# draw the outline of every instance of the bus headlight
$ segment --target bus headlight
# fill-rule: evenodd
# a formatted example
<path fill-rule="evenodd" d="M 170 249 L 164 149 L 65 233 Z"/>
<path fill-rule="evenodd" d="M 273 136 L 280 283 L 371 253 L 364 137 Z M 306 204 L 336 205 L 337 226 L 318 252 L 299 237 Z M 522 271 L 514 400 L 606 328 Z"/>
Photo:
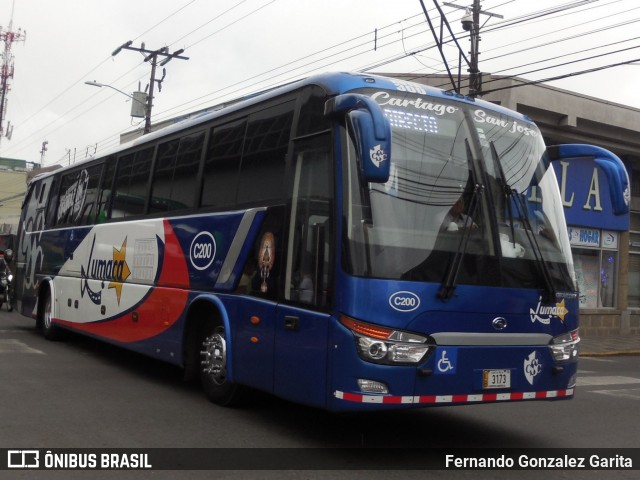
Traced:
<path fill-rule="evenodd" d="M 358 321 L 341 314 L 340 322 L 353 332 L 356 342 L 357 350 L 361 358 L 370 362 L 384 364 L 415 364 L 421 362 L 434 346 L 429 343 L 428 337 L 412 333 L 379 326 Z"/>
<path fill-rule="evenodd" d="M 580 337 L 579 336 L 578 329 L 575 330 L 570 332 L 553 338 L 549 346 L 556 362 L 566 362 L 578 358 Z"/>
<path fill-rule="evenodd" d="M 374 339 L 367 337 L 357 337 L 358 346 L 359 350 L 362 355 L 374 360 L 378 360 L 382 359 L 386 356 L 388 352 L 388 348 L 386 343 L 379 340 Z"/>

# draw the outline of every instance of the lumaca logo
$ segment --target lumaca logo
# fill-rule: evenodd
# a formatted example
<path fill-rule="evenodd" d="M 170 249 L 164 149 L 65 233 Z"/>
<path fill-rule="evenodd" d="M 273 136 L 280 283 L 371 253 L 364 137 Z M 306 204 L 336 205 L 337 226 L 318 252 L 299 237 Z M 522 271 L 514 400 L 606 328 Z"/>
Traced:
<path fill-rule="evenodd" d="M 569 313 L 568 309 L 565 306 L 565 302 L 564 298 L 561 302 L 554 305 L 542 305 L 542 297 L 539 297 L 539 300 L 536 309 L 530 309 L 530 316 L 532 324 L 537 321 L 546 325 L 550 324 L 552 318 L 559 318 L 563 323 L 565 315 Z"/>
<path fill-rule="evenodd" d="M 109 281 L 107 288 L 115 289 L 118 304 L 120 304 L 123 284 L 132 273 L 126 261 L 127 238 L 125 238 L 120 248 L 113 247 L 112 259 L 105 259 L 93 258 L 93 254 L 96 240 L 94 236 L 87 268 L 81 266 L 81 274 L 84 281 L 81 285 L 81 296 L 87 293 L 92 302 L 97 305 L 101 304 L 102 298 L 102 291 L 93 291 L 89 286 L 88 280 L 101 280 L 104 289 L 104 282 Z"/>

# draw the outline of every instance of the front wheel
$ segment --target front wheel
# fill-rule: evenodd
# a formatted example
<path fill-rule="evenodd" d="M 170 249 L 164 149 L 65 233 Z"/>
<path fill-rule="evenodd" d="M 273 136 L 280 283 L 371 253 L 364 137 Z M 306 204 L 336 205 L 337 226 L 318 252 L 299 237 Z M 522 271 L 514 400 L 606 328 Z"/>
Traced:
<path fill-rule="evenodd" d="M 13 310 L 12 300 L 11 295 L 9 289 L 9 287 L 7 287 L 5 291 L 5 297 L 4 301 L 7 307 L 7 311 L 10 312 Z"/>
<path fill-rule="evenodd" d="M 227 351 L 227 343 L 224 326 L 220 324 L 209 321 L 202 328 L 198 344 L 200 348 L 200 356 L 201 360 L 200 371 L 200 376 L 202 387 L 209 400 L 219 405 L 226 406 L 230 406 L 237 403 L 239 395 L 239 387 L 237 384 L 230 382 L 227 376 L 228 360 Z"/>

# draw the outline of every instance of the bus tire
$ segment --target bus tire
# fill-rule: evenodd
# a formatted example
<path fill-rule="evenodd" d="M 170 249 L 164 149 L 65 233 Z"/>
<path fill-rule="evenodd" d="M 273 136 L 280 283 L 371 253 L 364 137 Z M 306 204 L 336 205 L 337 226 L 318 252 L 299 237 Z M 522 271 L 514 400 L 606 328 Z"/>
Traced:
<path fill-rule="evenodd" d="M 199 338 L 198 345 L 200 349 L 200 379 L 203 390 L 210 401 L 221 406 L 231 406 L 237 403 L 239 395 L 239 386 L 229 381 L 227 375 L 228 362 L 225 329 L 221 323 L 208 320 L 202 327 Z"/>
<path fill-rule="evenodd" d="M 38 323 L 45 338 L 52 341 L 60 339 L 60 333 L 58 327 L 55 326 L 52 320 L 53 317 L 52 312 L 52 305 L 51 294 L 47 291 L 42 298 L 42 307 L 39 312 Z"/>

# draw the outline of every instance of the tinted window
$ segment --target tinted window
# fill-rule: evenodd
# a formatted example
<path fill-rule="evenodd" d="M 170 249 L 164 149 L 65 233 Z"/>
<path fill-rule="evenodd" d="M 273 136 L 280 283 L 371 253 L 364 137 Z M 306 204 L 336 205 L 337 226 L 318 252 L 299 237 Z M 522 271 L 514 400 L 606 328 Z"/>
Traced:
<path fill-rule="evenodd" d="M 333 255 L 332 243 L 333 235 L 333 186 L 331 148 L 331 135 L 324 135 L 298 143 L 294 154 L 295 170 L 290 225 L 289 252 L 285 290 L 285 299 L 325 307 L 331 303 L 331 290 Z"/>
<path fill-rule="evenodd" d="M 153 155 L 153 148 L 149 148 L 120 157 L 118 163 L 115 185 L 115 195 L 113 199 L 112 210 L 112 218 L 123 217 L 144 214 L 147 195 L 147 190 L 150 173 L 151 160 Z"/>
<path fill-rule="evenodd" d="M 115 171 L 116 159 L 115 155 L 105 159 L 104 172 L 102 178 L 99 197 L 96 209 L 97 215 L 95 221 L 97 223 L 101 223 L 110 217 L 109 211 L 112 193 L 113 181 Z"/>
<path fill-rule="evenodd" d="M 212 128 L 204 166 L 204 177 L 201 203 L 202 207 L 215 207 L 220 208 L 235 205 L 237 180 L 246 126 L 246 119 Z"/>
<path fill-rule="evenodd" d="M 150 207 L 150 213 L 184 209 L 193 207 L 195 197 L 196 183 L 200 158 L 204 141 L 204 132 L 201 132 L 160 144 L 155 168 Z"/>
<path fill-rule="evenodd" d="M 324 114 L 324 107 L 327 97 L 324 91 L 320 87 L 314 86 L 301 92 L 301 105 L 299 122 L 298 122 L 296 135 L 298 137 L 330 129 L 330 123 Z"/>
<path fill-rule="evenodd" d="M 30 187 L 27 194 L 23 208 L 21 223 L 21 227 L 28 232 L 40 230 L 44 227 L 44 202 L 47 197 L 47 192 L 50 182 L 39 181 L 33 183 Z"/>
<path fill-rule="evenodd" d="M 61 184 L 58 198 L 57 211 L 54 220 L 56 226 L 63 226 L 80 224 L 84 224 L 91 215 L 93 210 L 97 188 L 101 173 L 102 165 L 97 165 L 73 171 L 61 177 Z"/>
<path fill-rule="evenodd" d="M 295 102 L 292 101 L 254 114 L 249 116 L 237 196 L 238 204 L 257 203 L 263 203 L 283 198 L 284 191 L 285 162 L 289 141 Z"/>
<path fill-rule="evenodd" d="M 80 208 L 80 215 L 76 223 L 79 225 L 93 224 L 96 219 L 95 201 L 98 193 L 98 189 L 102 171 L 104 166 L 101 164 L 86 169 L 87 177 L 87 183 L 85 191 L 84 198 L 80 198 L 76 195 L 76 202 L 82 202 L 82 206 Z"/>

